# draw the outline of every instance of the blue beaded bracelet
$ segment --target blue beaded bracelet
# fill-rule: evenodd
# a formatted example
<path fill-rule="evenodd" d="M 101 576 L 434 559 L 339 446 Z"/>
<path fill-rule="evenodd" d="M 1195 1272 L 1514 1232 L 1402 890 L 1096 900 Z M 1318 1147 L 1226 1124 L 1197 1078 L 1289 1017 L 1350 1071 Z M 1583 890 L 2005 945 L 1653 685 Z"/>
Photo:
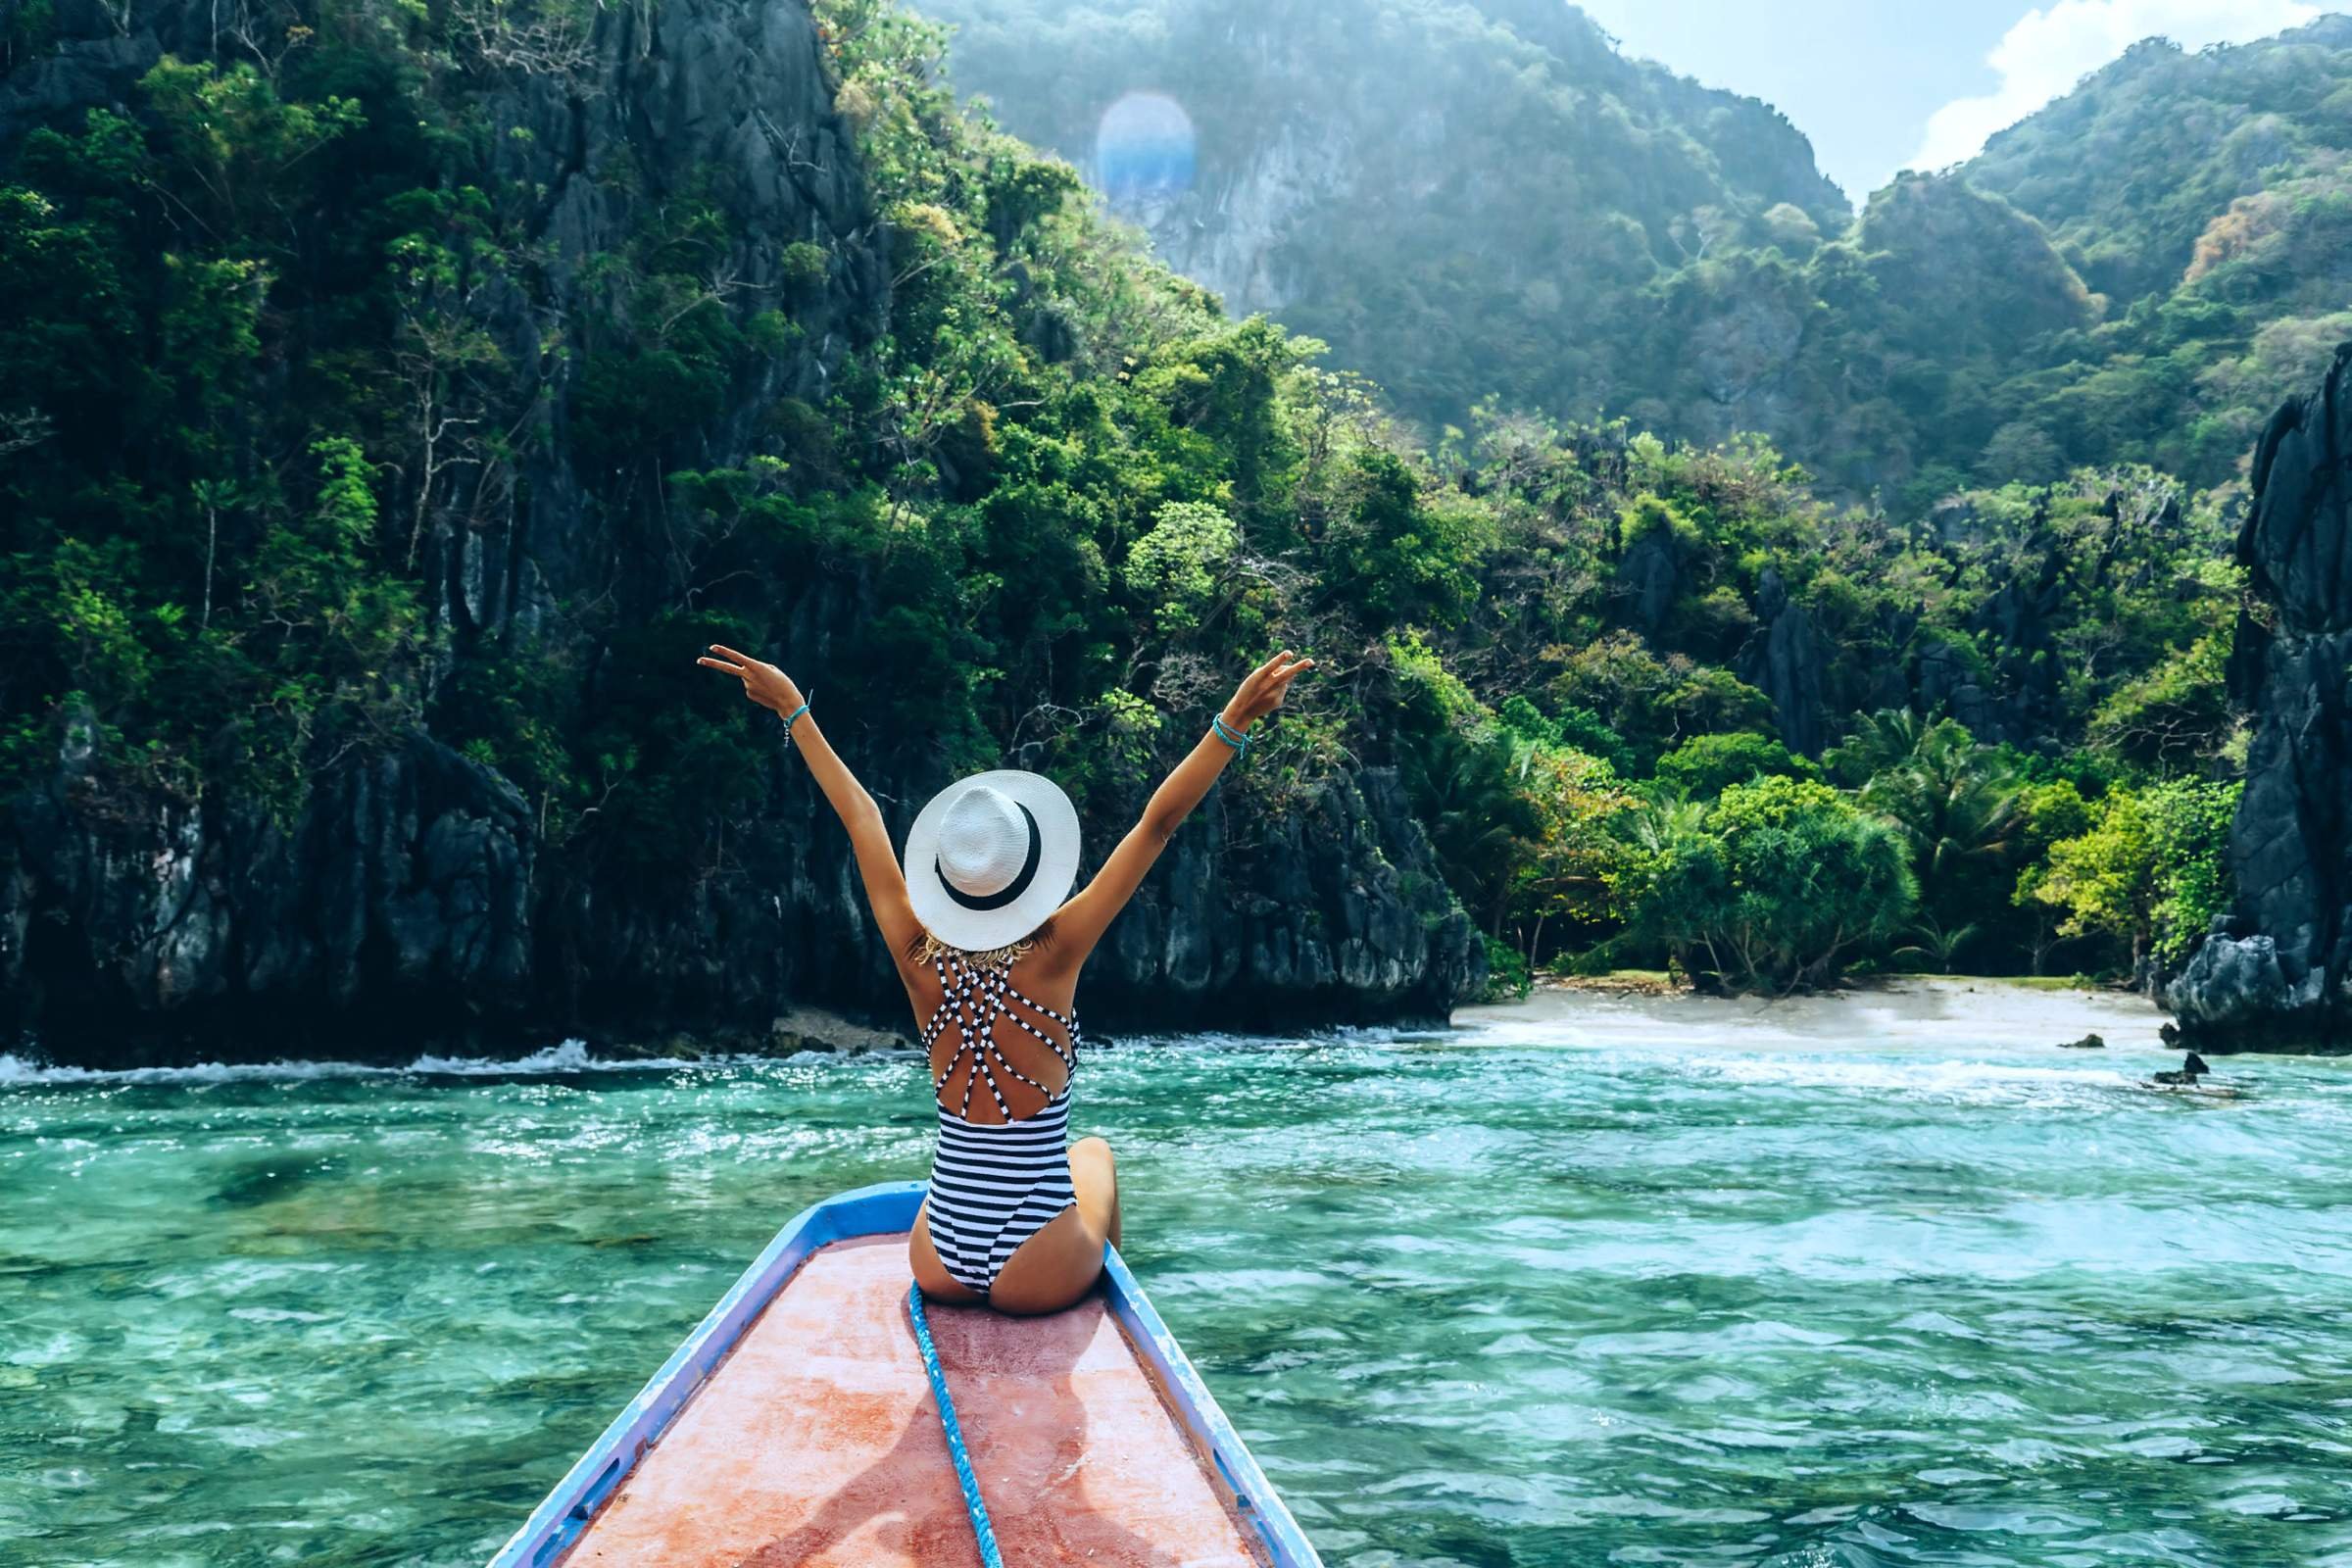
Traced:
<path fill-rule="evenodd" d="M 1238 756 L 1246 754 L 1250 741 L 1249 734 L 1236 731 L 1226 724 L 1221 714 L 1212 715 L 1212 733 L 1234 749 Z"/>
<path fill-rule="evenodd" d="M 784 724 L 787 749 L 792 744 L 792 726 L 797 719 L 809 710 L 809 702 L 805 700 L 802 705 L 784 719 Z"/>

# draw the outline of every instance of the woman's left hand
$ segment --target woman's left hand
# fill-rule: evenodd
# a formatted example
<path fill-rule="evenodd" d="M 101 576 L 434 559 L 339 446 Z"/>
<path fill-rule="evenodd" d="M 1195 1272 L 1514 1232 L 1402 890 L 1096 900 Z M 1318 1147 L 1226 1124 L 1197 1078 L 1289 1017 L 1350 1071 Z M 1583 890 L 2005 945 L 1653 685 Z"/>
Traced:
<path fill-rule="evenodd" d="M 1282 707 L 1294 679 L 1316 666 L 1314 661 L 1285 649 L 1256 668 L 1244 681 L 1221 714 L 1228 725 L 1240 729 Z"/>
<path fill-rule="evenodd" d="M 696 660 L 698 664 L 736 675 L 741 679 L 748 699 L 782 715 L 793 712 L 803 704 L 803 696 L 796 684 L 777 667 L 722 645 L 710 645 L 709 654 Z"/>

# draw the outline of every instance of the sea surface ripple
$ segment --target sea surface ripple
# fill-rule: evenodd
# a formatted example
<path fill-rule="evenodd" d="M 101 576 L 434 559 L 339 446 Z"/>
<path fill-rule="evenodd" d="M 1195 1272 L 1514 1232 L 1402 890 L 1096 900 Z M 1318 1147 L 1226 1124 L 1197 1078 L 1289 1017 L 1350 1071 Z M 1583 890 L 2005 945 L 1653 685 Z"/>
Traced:
<path fill-rule="evenodd" d="M 1949 987 L 1922 1006 L 1852 1002 L 1739 1011 L 1588 997 L 1482 1013 L 1452 1031 L 1129 1043 L 1088 1054 L 1073 1120 L 1119 1150 L 1131 1262 L 1328 1562 L 1377 1568 L 1651 1565 L 2352 1568 L 2352 1063 L 2243 1057 L 2221 1065 L 2252 1098 L 2226 1102 L 2148 1092 L 2154 1018 L 2113 1009 L 2106 1052 L 2053 1050 L 2070 1019 L 1985 1005 Z M 839 1189 L 922 1174 L 930 1117 L 915 1060 L 891 1054 L 613 1068 L 570 1045 L 505 1065 L 423 1058 L 403 1071 L 309 1066 L 76 1074 L 0 1057 L 0 1563 L 31 1565 L 458 1565 L 483 1562 L 789 1214 Z"/>

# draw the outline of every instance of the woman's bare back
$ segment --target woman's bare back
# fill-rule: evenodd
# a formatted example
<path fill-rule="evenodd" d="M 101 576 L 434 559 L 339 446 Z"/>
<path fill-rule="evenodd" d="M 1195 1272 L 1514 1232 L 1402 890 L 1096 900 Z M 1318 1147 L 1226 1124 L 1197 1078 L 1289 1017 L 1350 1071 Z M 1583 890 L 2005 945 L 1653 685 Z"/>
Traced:
<path fill-rule="evenodd" d="M 987 966 L 952 955 L 911 968 L 905 978 L 919 1031 L 929 1035 L 928 1057 L 938 1104 L 976 1124 L 998 1125 L 1034 1116 L 1068 1086 L 1076 1059 L 1072 1029 L 1075 977 L 1028 954 L 1004 967 Z M 942 1018 L 940 1010 L 954 993 L 955 1004 Z M 993 1071 L 1001 1060 L 1007 1073 Z"/>

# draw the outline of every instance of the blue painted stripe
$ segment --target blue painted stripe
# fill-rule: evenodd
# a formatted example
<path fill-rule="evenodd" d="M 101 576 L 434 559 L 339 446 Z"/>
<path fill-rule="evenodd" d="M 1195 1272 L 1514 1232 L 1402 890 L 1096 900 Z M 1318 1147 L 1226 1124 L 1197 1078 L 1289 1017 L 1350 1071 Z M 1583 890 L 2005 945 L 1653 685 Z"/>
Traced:
<path fill-rule="evenodd" d="M 919 1284 L 910 1284 L 906 1300 L 914 1336 L 939 1411 L 943 1431 L 985 1568 L 1004 1568 L 998 1544 L 928 1326 Z"/>

